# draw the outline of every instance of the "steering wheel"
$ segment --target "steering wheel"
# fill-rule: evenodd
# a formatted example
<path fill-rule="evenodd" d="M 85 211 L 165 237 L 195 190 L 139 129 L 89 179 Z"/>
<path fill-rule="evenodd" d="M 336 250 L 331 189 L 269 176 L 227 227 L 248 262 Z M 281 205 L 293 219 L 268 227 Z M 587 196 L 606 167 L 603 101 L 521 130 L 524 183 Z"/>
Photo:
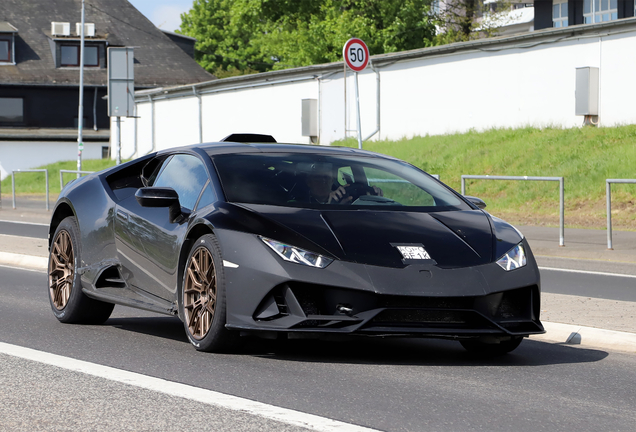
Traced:
<path fill-rule="evenodd" d="M 350 202 L 357 200 L 360 196 L 369 194 L 372 195 L 377 195 L 373 187 L 360 183 L 354 183 L 344 188 L 347 196 L 351 196 L 352 198 Z"/>

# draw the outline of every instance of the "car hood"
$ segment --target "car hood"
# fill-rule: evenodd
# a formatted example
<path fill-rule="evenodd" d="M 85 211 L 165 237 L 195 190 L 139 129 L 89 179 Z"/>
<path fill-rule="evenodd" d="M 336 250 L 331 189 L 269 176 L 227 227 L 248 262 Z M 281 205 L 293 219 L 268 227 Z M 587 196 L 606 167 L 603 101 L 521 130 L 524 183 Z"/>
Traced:
<path fill-rule="evenodd" d="M 367 210 L 319 210 L 247 204 L 241 206 L 278 225 L 282 225 L 310 241 L 339 259 L 363 264 L 401 268 L 414 262 L 405 260 L 396 245 L 415 245 L 423 247 L 432 260 L 420 260 L 423 264 L 428 263 L 444 268 L 468 267 L 485 264 L 493 261 L 493 249 L 495 241 L 489 216 L 480 210 L 451 211 L 432 213 Z"/>

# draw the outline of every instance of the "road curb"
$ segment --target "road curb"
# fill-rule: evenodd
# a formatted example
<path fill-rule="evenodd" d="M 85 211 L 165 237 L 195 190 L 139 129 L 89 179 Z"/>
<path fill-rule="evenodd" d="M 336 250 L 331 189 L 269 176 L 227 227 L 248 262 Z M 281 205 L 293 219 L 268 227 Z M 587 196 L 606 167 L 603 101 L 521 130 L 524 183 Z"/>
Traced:
<path fill-rule="evenodd" d="M 18 254 L 14 253 L 4 252 L 0 252 L 0 264 L 3 265 L 12 266 L 29 269 L 41 270 L 46 271 L 48 264 L 48 258 L 29 255 Z"/>
<path fill-rule="evenodd" d="M 605 349 L 615 351 L 631 353 L 636 353 L 636 333 L 632 333 L 608 330 L 590 327 L 568 324 L 549 322 L 544 321 L 543 324 L 547 332 L 542 335 L 531 336 L 530 339 L 544 342 L 557 343 L 566 345 L 579 346 L 583 348 Z"/>

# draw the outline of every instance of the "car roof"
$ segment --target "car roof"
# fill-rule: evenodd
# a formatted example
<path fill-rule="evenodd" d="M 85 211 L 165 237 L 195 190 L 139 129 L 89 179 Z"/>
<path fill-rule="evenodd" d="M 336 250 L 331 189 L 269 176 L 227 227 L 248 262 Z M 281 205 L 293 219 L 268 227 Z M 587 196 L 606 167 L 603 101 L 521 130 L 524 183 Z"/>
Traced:
<path fill-rule="evenodd" d="M 346 147 L 329 146 L 310 144 L 263 143 L 214 142 L 210 142 L 169 149 L 159 152 L 160 153 L 198 149 L 202 150 L 211 156 L 224 154 L 247 153 L 306 153 L 321 154 L 344 155 L 353 155 L 377 157 L 388 159 L 395 159 L 395 158 L 381 154 L 365 150 Z"/>

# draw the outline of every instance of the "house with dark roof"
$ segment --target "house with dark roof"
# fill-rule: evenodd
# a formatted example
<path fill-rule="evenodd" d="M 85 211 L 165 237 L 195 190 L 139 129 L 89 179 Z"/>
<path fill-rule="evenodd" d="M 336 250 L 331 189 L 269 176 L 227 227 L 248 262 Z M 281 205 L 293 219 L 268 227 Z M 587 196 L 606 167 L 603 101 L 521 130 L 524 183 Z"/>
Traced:
<path fill-rule="evenodd" d="M 40 144 L 36 153 L 28 157 L 42 156 L 41 150 L 49 147 L 60 154 L 51 161 L 51 154 L 44 163 L 76 158 L 79 95 L 80 55 L 81 0 L 2 0 L 0 11 L 0 168 L 4 179 L 9 168 L 35 166 L 38 162 L 16 163 L 17 159 L 24 158 L 24 146 L 26 142 Z M 86 158 L 101 157 L 102 147 L 108 147 L 110 136 L 110 122 L 107 113 L 107 83 L 108 79 L 107 48 L 112 47 L 134 47 L 134 70 L 136 90 L 204 82 L 216 79 L 193 60 L 193 39 L 161 31 L 126 0 L 85 0 L 85 42 L 83 120 Z M 19 147 L 23 149 L 17 154 L 11 150 Z"/>
<path fill-rule="evenodd" d="M 634 0 L 534 0 L 534 29 L 538 30 L 551 27 L 558 28 L 584 24 L 595 24 L 605 22 L 614 21 L 620 19 L 633 17 L 635 12 L 635 4 Z"/>

